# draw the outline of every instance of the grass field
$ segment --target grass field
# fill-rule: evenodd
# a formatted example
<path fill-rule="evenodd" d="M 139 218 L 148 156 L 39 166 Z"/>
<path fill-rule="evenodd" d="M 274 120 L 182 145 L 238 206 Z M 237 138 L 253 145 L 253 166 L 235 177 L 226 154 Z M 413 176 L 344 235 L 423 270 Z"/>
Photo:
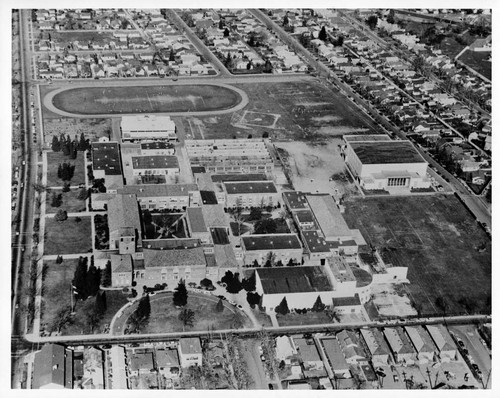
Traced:
<path fill-rule="evenodd" d="M 250 133 L 255 137 L 260 137 L 264 132 L 268 132 L 271 137 L 277 141 L 305 140 L 310 141 L 325 141 L 334 136 L 340 136 L 346 133 L 369 131 L 378 128 L 374 124 L 342 95 L 312 78 L 304 78 L 304 81 L 295 81 L 284 83 L 267 83 L 237 84 L 233 85 L 246 92 L 249 98 L 249 103 L 244 110 L 228 115 L 221 115 L 206 117 L 189 118 L 184 123 L 188 131 L 191 125 L 191 133 L 196 140 L 202 138 L 198 130 L 202 130 L 205 139 L 231 138 L 235 136 L 239 138 L 246 138 Z M 251 123 L 248 127 L 245 123 Z"/>
<path fill-rule="evenodd" d="M 310 311 L 305 314 L 288 314 L 284 316 L 280 314 L 276 315 L 279 326 L 309 325 L 329 323 L 333 322 L 328 315 L 324 312 L 312 312 Z"/>
<path fill-rule="evenodd" d="M 64 185 L 64 181 L 63 181 L 57 177 L 58 166 L 65 162 L 76 166 L 75 167 L 73 178 L 70 181 L 71 186 L 77 186 L 85 183 L 85 173 L 86 175 L 84 155 L 82 152 L 77 152 L 77 159 L 72 159 L 68 156 L 66 156 L 61 152 L 53 152 L 49 151 L 47 154 L 47 186 L 52 187 L 56 186 L 61 187 Z"/>
<path fill-rule="evenodd" d="M 87 253 L 92 248 L 91 221 L 91 217 L 81 217 L 81 221 L 77 223 L 74 217 L 69 217 L 66 221 L 62 222 L 55 221 L 54 218 L 47 217 L 45 223 L 45 232 L 44 255 L 57 255 L 70 254 Z"/>
<path fill-rule="evenodd" d="M 243 327 L 248 327 L 252 326 L 251 321 L 247 318 L 245 314 L 238 309 L 225 302 L 223 312 L 219 313 L 215 312 L 215 307 L 219 299 L 208 296 L 196 294 L 190 292 L 188 298 L 188 304 L 183 308 L 192 309 L 195 313 L 194 328 L 186 327 L 186 331 L 193 330 L 195 331 L 206 330 L 210 327 L 215 330 L 220 329 L 229 329 L 234 326 L 235 318 L 241 320 Z M 151 307 L 151 314 L 149 323 L 141 333 L 154 333 L 177 332 L 183 331 L 183 327 L 182 323 L 178 318 L 181 309 L 177 309 L 173 304 L 172 299 L 172 293 L 160 293 L 155 296 L 150 297 Z M 115 323 L 114 328 L 114 332 L 118 334 L 123 333 L 123 328 L 128 318 L 137 307 L 137 302 L 133 306 L 126 309 L 123 314 Z"/>
<path fill-rule="evenodd" d="M 358 228 L 367 242 L 373 244 L 379 251 L 386 263 L 391 263 L 395 266 L 407 266 L 410 283 L 407 287 L 410 300 L 421 305 L 422 313 L 439 313 L 440 311 L 435 305 L 436 299 L 442 295 L 450 305 L 449 312 L 454 313 L 464 312 L 464 308 L 457 302 L 464 296 L 477 303 L 478 309 L 488 312 L 488 302 L 491 297 L 491 241 L 467 210 L 454 196 L 422 196 L 420 197 L 392 197 L 355 199 L 345 202 L 346 210 L 344 216 L 350 228 Z"/>
<path fill-rule="evenodd" d="M 479 73 L 491 81 L 492 75 L 492 69 L 491 52 L 476 52 L 468 50 L 460 56 L 459 60 Z"/>
<path fill-rule="evenodd" d="M 174 85 L 170 86 L 138 86 L 93 88 L 77 88 L 64 91 L 55 95 L 52 103 L 58 108 L 64 111 L 84 115 L 143 113 L 168 112 L 188 112 L 211 111 L 229 109 L 241 102 L 242 98 L 237 92 L 227 88 L 215 85 Z"/>
<path fill-rule="evenodd" d="M 43 261 L 47 268 L 47 273 L 44 280 L 42 297 L 44 309 L 42 315 L 41 323 L 47 325 L 49 330 L 52 321 L 59 310 L 70 304 L 70 293 L 71 285 L 78 262 L 78 259 L 65 259 L 61 264 L 57 264 L 54 260 Z M 75 303 L 75 314 L 73 323 L 62 330 L 62 335 L 77 335 L 82 334 L 82 330 L 86 335 L 91 333 L 86 317 L 87 311 L 91 308 L 95 298 L 90 296 L 85 302 L 80 301 Z M 125 295 L 120 290 L 116 291 L 105 291 L 107 308 L 94 332 L 95 333 L 101 332 L 105 324 L 109 325 L 115 313 L 124 305 L 128 302 Z"/>
<path fill-rule="evenodd" d="M 63 192 L 59 189 L 51 189 L 47 194 L 46 209 L 46 213 L 56 213 L 60 209 L 67 211 L 68 213 L 73 212 L 77 212 L 81 210 L 86 210 L 85 201 L 79 200 L 78 195 L 81 189 L 72 189 L 68 192 Z M 51 207 L 52 197 L 53 193 L 57 194 L 62 194 L 63 200 L 63 204 L 59 207 Z"/>

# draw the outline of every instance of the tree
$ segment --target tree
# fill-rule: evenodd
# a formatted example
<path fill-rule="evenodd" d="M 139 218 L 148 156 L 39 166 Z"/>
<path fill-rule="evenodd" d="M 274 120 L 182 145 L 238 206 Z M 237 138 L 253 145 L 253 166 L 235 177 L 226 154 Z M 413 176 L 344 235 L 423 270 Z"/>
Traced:
<path fill-rule="evenodd" d="M 254 259 L 253 266 L 253 267 L 257 268 L 261 266 L 259 264 L 257 260 L 258 259 Z"/>
<path fill-rule="evenodd" d="M 76 300 L 85 300 L 88 296 L 87 278 L 88 266 L 87 268 L 88 258 L 86 257 L 80 257 L 78 263 L 77 267 L 74 273 L 74 277 L 72 282 L 76 295 Z"/>
<path fill-rule="evenodd" d="M 340 37 L 339 35 L 335 44 L 335 46 L 342 46 L 344 42 L 344 38 L 341 34 Z"/>
<path fill-rule="evenodd" d="M 215 307 L 215 311 L 219 313 L 224 311 L 224 307 L 222 299 L 219 299 L 219 300 L 216 305 Z"/>
<path fill-rule="evenodd" d="M 320 296 L 318 295 L 317 299 L 312 308 L 312 311 L 316 312 L 320 312 L 324 310 L 325 308 L 325 304 L 323 304 L 323 303 Z"/>
<path fill-rule="evenodd" d="M 77 197 L 78 199 L 83 201 L 87 199 L 88 197 L 88 190 L 85 188 L 81 188 L 79 192 Z"/>
<path fill-rule="evenodd" d="M 275 220 L 270 218 L 271 219 L 264 219 L 257 222 L 254 227 L 254 234 L 272 234 L 276 233 L 277 227 L 276 221 Z"/>
<path fill-rule="evenodd" d="M 64 138 L 65 139 L 61 140 L 61 147 L 62 151 L 65 156 L 69 156 L 71 153 L 71 141 L 68 136 L 68 139 Z"/>
<path fill-rule="evenodd" d="M 283 27 L 285 27 L 289 26 L 289 19 L 287 15 L 285 15 L 283 19 Z"/>
<path fill-rule="evenodd" d="M 272 73 L 273 68 L 272 64 L 268 58 L 266 58 L 264 65 L 263 72 L 266 73 Z"/>
<path fill-rule="evenodd" d="M 242 286 L 247 292 L 254 291 L 256 288 L 256 276 L 255 272 L 256 271 L 252 272 L 251 276 L 242 280 Z"/>
<path fill-rule="evenodd" d="M 175 306 L 185 306 L 187 303 L 188 297 L 188 293 L 185 284 L 185 282 L 181 279 L 173 295 L 173 302 Z"/>
<path fill-rule="evenodd" d="M 233 274 L 229 269 L 221 279 L 221 282 L 225 283 L 227 292 L 235 294 L 242 290 L 242 285 L 239 279 L 239 273 L 237 273 Z"/>
<path fill-rule="evenodd" d="M 55 152 L 59 152 L 61 149 L 61 145 L 56 135 L 54 135 L 52 139 L 51 149 Z"/>
<path fill-rule="evenodd" d="M 133 329 L 138 331 L 147 325 L 150 316 L 151 310 L 149 295 L 148 293 L 139 300 L 138 308 L 134 312 L 129 319 Z"/>
<path fill-rule="evenodd" d="M 447 301 L 443 296 L 440 296 L 436 298 L 435 303 L 436 307 L 437 307 L 442 310 L 443 314 L 444 317 L 449 307 L 449 303 Z"/>
<path fill-rule="evenodd" d="M 228 28 L 226 27 L 223 33 L 224 38 L 225 37 L 228 37 L 230 33 Z"/>
<path fill-rule="evenodd" d="M 104 272 L 103 271 L 101 277 L 102 281 L 102 286 L 107 287 L 111 286 L 112 280 L 111 263 L 112 262 L 108 260 L 108 261 L 106 264 Z"/>
<path fill-rule="evenodd" d="M 257 207 L 253 207 L 250 212 L 248 219 L 249 221 L 260 220 L 262 217 L 262 212 L 261 208 Z"/>
<path fill-rule="evenodd" d="M 294 260 L 290 258 L 288 264 L 287 262 L 287 266 L 294 266 L 295 265 L 293 261 Z"/>
<path fill-rule="evenodd" d="M 265 131 L 267 132 L 265 132 L 262 134 L 262 138 L 267 139 L 265 138 L 269 138 L 269 132 Z"/>
<path fill-rule="evenodd" d="M 290 312 L 288 306 L 286 298 L 286 295 L 281 302 L 275 309 L 276 313 L 283 315 L 285 315 L 289 313 Z"/>
<path fill-rule="evenodd" d="M 378 19 L 376 15 L 371 15 L 366 21 L 366 22 L 370 28 L 370 29 L 374 30 L 377 25 L 378 21 Z"/>
<path fill-rule="evenodd" d="M 394 9 L 390 9 L 389 13 L 387 17 L 387 22 L 391 24 L 394 24 L 395 22 L 395 17 L 394 19 L 395 13 Z"/>
<path fill-rule="evenodd" d="M 55 220 L 59 222 L 62 222 L 68 219 L 68 217 L 67 212 L 61 209 L 59 210 L 58 210 L 54 217 Z"/>
<path fill-rule="evenodd" d="M 189 309 L 183 309 L 179 314 L 178 319 L 182 322 L 183 326 L 183 330 L 185 326 L 193 327 L 194 325 L 194 320 L 195 314 L 193 310 Z"/>
<path fill-rule="evenodd" d="M 260 304 L 261 297 L 258 293 L 254 292 L 247 292 L 247 301 L 251 307 L 252 308 L 256 307 L 254 306 Z"/>
<path fill-rule="evenodd" d="M 107 308 L 107 304 L 105 291 L 100 291 L 96 294 L 95 303 L 95 312 L 101 315 L 105 312 Z"/>
<path fill-rule="evenodd" d="M 210 279 L 206 278 L 205 278 L 200 281 L 200 286 L 206 289 L 210 289 L 213 288 L 213 283 Z"/>
<path fill-rule="evenodd" d="M 172 49 L 170 52 L 169 57 L 169 61 L 171 62 L 175 62 L 175 51 Z"/>
<path fill-rule="evenodd" d="M 327 35 L 325 26 L 323 26 L 320 31 L 318 35 L 318 39 L 323 41 L 327 40 Z"/>
<path fill-rule="evenodd" d="M 62 196 L 62 194 L 56 194 L 54 191 L 51 196 L 51 206 L 54 207 L 60 207 L 63 201 Z"/>
<path fill-rule="evenodd" d="M 60 255 L 58 255 L 56 259 L 56 264 L 61 264 L 63 261 L 63 257 Z"/>
<path fill-rule="evenodd" d="M 143 220 L 145 224 L 151 224 L 152 220 L 152 216 L 149 210 L 147 209 L 145 209 L 142 214 Z"/>
<path fill-rule="evenodd" d="M 55 330 L 59 333 L 60 333 L 62 329 L 73 322 L 72 314 L 72 310 L 70 306 L 69 305 L 62 308 L 58 311 L 53 319 L 51 324 L 50 327 L 51 330 Z"/>
<path fill-rule="evenodd" d="M 70 190 L 70 184 L 68 183 L 64 183 L 63 185 L 62 192 L 69 192 Z"/>
<path fill-rule="evenodd" d="M 222 19 L 220 19 L 219 22 L 218 28 L 219 30 L 223 30 L 224 29 L 224 25 Z"/>
<path fill-rule="evenodd" d="M 87 291 L 90 296 L 93 296 L 97 294 L 99 290 L 101 277 L 100 272 L 93 264 L 91 264 L 87 271 L 86 279 L 87 285 Z"/>

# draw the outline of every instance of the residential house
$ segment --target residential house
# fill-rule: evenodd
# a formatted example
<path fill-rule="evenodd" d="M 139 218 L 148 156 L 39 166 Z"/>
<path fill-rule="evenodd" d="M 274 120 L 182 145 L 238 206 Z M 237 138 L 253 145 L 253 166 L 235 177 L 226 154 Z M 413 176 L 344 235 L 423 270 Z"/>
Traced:
<path fill-rule="evenodd" d="M 150 351 L 146 352 L 134 352 L 129 350 L 128 353 L 129 370 L 131 375 L 135 376 L 139 376 L 139 374 L 147 374 L 155 371 L 154 361 L 153 356 L 153 352 Z"/>
<path fill-rule="evenodd" d="M 202 350 L 200 338 L 196 337 L 191 338 L 181 338 L 179 341 L 178 349 L 181 367 L 188 368 L 192 366 L 202 366 Z"/>
<path fill-rule="evenodd" d="M 348 363 L 352 365 L 355 365 L 359 363 L 367 363 L 368 361 L 367 356 L 364 350 L 359 341 L 358 335 L 354 331 L 345 329 L 336 334 L 336 338 L 341 348 L 345 358 Z"/>
<path fill-rule="evenodd" d="M 335 377 L 346 378 L 350 378 L 351 374 L 349 369 L 349 365 L 345 358 L 342 350 L 339 343 L 335 337 L 330 338 L 323 338 L 319 339 L 323 347 L 326 357 L 333 372 Z"/>
<path fill-rule="evenodd" d="M 319 354 L 317 347 L 312 339 L 297 338 L 292 336 L 295 347 L 296 346 L 298 355 L 299 355 L 303 370 L 305 378 L 326 376 L 326 371 L 324 367 L 324 364 Z"/>
<path fill-rule="evenodd" d="M 389 365 L 390 349 L 386 342 L 382 333 L 379 329 L 373 328 L 368 329 L 361 329 L 360 331 L 372 357 L 372 361 L 374 366 L 383 365 Z"/>
<path fill-rule="evenodd" d="M 388 342 L 393 354 L 394 358 L 397 363 L 404 363 L 408 365 L 414 364 L 416 357 L 416 353 L 408 337 L 404 332 L 403 328 L 399 327 L 392 328 L 384 328 L 384 334 Z"/>
<path fill-rule="evenodd" d="M 178 377 L 180 372 L 179 370 L 180 364 L 179 360 L 178 351 L 174 349 L 168 348 L 163 349 L 157 349 L 155 353 L 157 367 L 161 375 L 165 376 L 168 380 L 168 378 Z"/>
<path fill-rule="evenodd" d="M 440 324 L 434 325 L 427 325 L 425 326 L 431 337 L 434 343 L 437 347 L 439 352 L 439 356 L 442 362 L 447 362 L 456 359 L 457 355 L 457 349 L 455 344 L 450 334 L 444 325 Z"/>
<path fill-rule="evenodd" d="M 406 333 L 407 333 L 417 353 L 417 357 L 420 363 L 423 364 L 434 361 L 435 355 L 437 350 L 435 346 L 429 333 L 425 330 L 423 326 L 405 326 Z"/>

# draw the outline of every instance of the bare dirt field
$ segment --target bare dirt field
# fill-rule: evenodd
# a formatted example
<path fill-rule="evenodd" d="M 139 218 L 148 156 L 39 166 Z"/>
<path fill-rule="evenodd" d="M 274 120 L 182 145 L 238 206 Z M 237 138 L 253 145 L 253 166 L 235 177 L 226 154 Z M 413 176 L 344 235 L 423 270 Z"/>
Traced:
<path fill-rule="evenodd" d="M 309 192 L 313 192 L 328 193 L 338 198 L 343 197 L 356 196 L 360 195 L 353 181 L 347 178 L 349 175 L 346 168 L 344 160 L 341 158 L 338 146 L 342 141 L 338 138 L 331 138 L 327 144 L 323 143 L 319 144 L 310 144 L 303 142 L 282 142 L 276 143 L 281 159 L 284 161 L 286 170 L 291 177 L 295 189 L 300 191 Z"/>
<path fill-rule="evenodd" d="M 58 117 L 60 118 L 44 118 L 43 126 L 44 130 L 44 141 L 46 145 L 51 146 L 52 138 L 55 134 L 59 139 L 60 133 L 71 136 L 72 140 L 75 136 L 80 138 L 81 133 L 84 133 L 85 137 L 92 142 L 97 140 L 102 137 L 110 137 L 111 131 L 111 119 L 107 118 L 90 118 L 86 119 L 70 118 Z"/>
<path fill-rule="evenodd" d="M 465 297 L 477 304 L 477 311 L 491 313 L 491 240 L 464 206 L 453 196 L 447 195 L 403 197 L 356 198 L 345 202 L 346 210 L 344 216 L 350 228 L 358 228 L 368 243 L 376 247 L 386 264 L 408 267 L 408 278 L 410 282 L 406 289 L 411 301 L 420 305 L 422 314 L 440 314 L 442 310 L 436 306 L 436 299 L 441 296 L 448 302 L 447 313 L 463 313 L 466 309 L 459 302 Z"/>
<path fill-rule="evenodd" d="M 249 104 L 242 110 L 232 114 L 192 118 L 187 118 L 186 125 L 191 125 L 194 131 L 190 134 L 196 139 L 205 138 L 209 139 L 226 138 L 245 138 L 250 134 L 257 138 L 266 132 L 276 141 L 325 141 L 333 137 L 349 133 L 360 133 L 373 131 L 377 128 L 375 124 L 350 103 L 345 97 L 314 79 L 307 78 L 302 81 L 297 81 L 286 83 L 261 83 L 237 84 L 233 85 L 248 93 Z"/>

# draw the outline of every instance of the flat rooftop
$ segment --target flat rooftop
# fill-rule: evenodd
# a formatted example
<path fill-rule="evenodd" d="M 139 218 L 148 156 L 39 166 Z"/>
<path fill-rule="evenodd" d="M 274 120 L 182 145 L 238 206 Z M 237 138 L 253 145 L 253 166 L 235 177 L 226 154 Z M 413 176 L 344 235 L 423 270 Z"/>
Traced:
<path fill-rule="evenodd" d="M 261 281 L 264 293 L 267 294 L 282 294 L 308 292 L 320 292 L 333 290 L 327 275 L 321 266 L 302 266 L 299 267 L 260 268 L 256 270 Z"/>
<path fill-rule="evenodd" d="M 302 248 L 299 238 L 296 234 L 265 234 L 263 235 L 252 235 L 242 236 L 242 243 L 246 251 L 252 251 L 265 250 L 270 251 L 275 250 L 298 249 Z"/>
<path fill-rule="evenodd" d="M 145 184 L 141 185 L 128 185 L 117 191 L 120 194 L 135 194 L 138 198 L 145 197 L 161 197 L 184 196 L 188 196 L 190 192 L 198 191 L 198 186 L 195 184 Z"/>
<path fill-rule="evenodd" d="M 334 237 L 348 237 L 352 235 L 352 233 L 349 228 L 334 200 L 330 195 L 307 195 L 306 198 L 320 228 L 326 239 Z"/>
<path fill-rule="evenodd" d="M 286 200 L 291 211 L 292 210 L 300 210 L 309 209 L 309 206 L 307 202 L 306 196 L 304 193 L 295 191 L 285 191 L 287 192 L 283 192 L 283 196 Z"/>
<path fill-rule="evenodd" d="M 174 147 L 173 144 L 164 142 L 165 141 L 155 141 L 153 142 L 145 142 L 140 144 L 141 148 L 141 150 L 156 150 L 169 149 Z"/>
<path fill-rule="evenodd" d="M 157 156 L 136 156 L 132 157 L 132 165 L 134 169 L 162 169 L 179 168 L 178 160 L 176 156 L 159 155 Z"/>
<path fill-rule="evenodd" d="M 245 182 L 252 181 L 267 181 L 268 179 L 265 174 L 255 173 L 250 174 L 215 174 L 211 176 L 212 182 L 240 182 L 247 181 Z"/>
<path fill-rule="evenodd" d="M 426 163 L 426 162 L 410 141 L 385 141 L 381 142 L 353 142 L 349 143 L 362 164 L 393 164 L 416 163 Z"/>
<path fill-rule="evenodd" d="M 143 132 L 168 131 L 175 130 L 175 124 L 169 116 L 149 115 L 123 115 L 122 118 L 121 125 L 122 131 L 132 132 L 130 133 Z"/>
<path fill-rule="evenodd" d="M 122 175 L 120 160 L 120 152 L 118 143 L 114 142 L 103 142 L 101 143 L 97 142 L 92 144 L 92 166 L 94 170 L 104 170 L 106 175 Z"/>
<path fill-rule="evenodd" d="M 277 189 L 273 182 L 264 181 L 262 182 L 226 182 L 224 183 L 226 190 L 228 194 L 242 194 L 265 193 L 277 193 Z"/>

